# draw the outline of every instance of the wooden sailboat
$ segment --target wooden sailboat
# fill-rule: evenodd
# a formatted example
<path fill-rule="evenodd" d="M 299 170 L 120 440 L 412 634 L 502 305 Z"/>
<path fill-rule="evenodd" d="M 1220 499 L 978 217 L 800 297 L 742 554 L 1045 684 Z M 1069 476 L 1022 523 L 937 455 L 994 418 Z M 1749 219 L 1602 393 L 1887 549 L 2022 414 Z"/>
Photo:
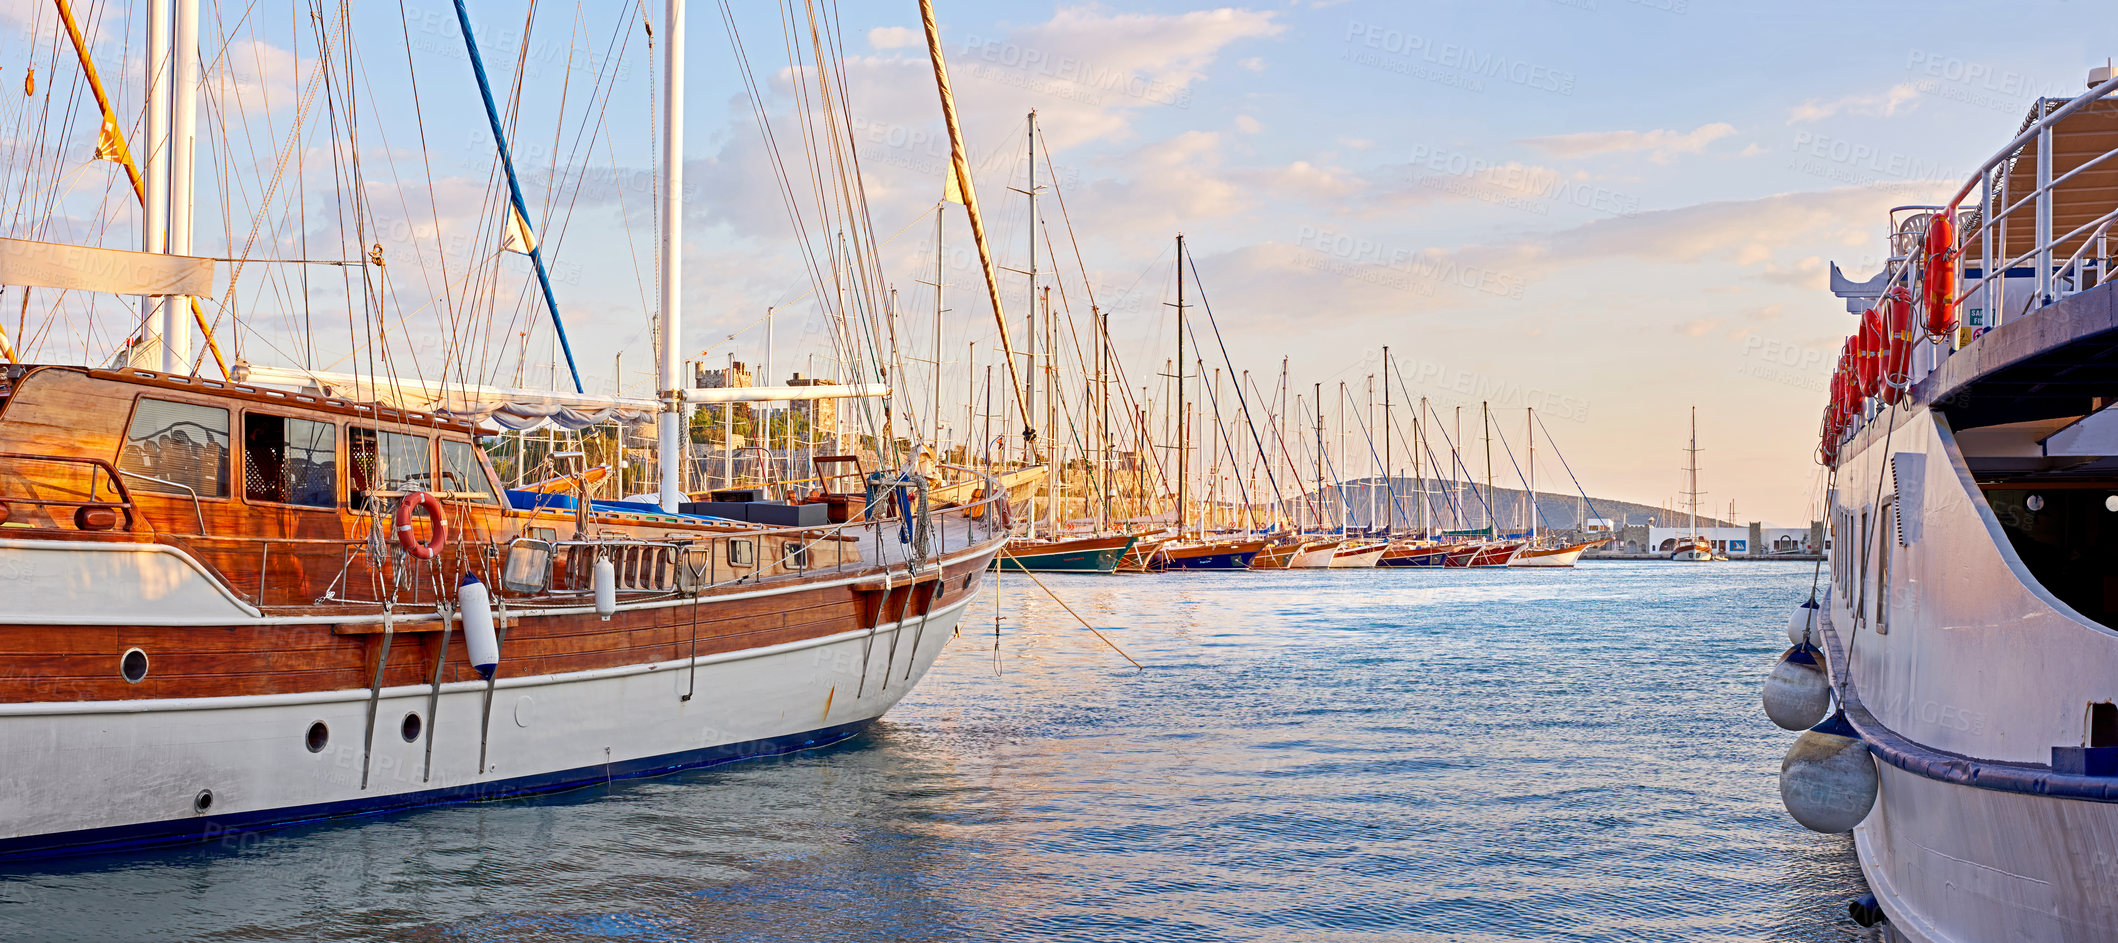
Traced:
<path fill-rule="evenodd" d="M 440 393 L 386 377 L 353 376 L 354 398 L 327 391 L 341 379 L 303 370 L 294 384 L 267 383 L 267 371 L 216 381 L 187 372 L 18 364 L 0 368 L 0 571 L 12 575 L 0 630 L 10 669 L 0 676 L 0 761 L 14 785 L 0 800 L 0 859 L 118 849 L 427 804 L 520 795 L 802 749 L 851 737 L 905 696 L 939 654 L 1007 533 L 999 483 L 986 477 L 987 498 L 943 511 L 919 500 L 928 484 L 916 475 L 885 475 L 882 508 L 852 523 L 786 526 L 687 513 L 675 448 L 661 452 L 659 505 L 596 503 L 573 469 L 573 508 L 543 507 L 549 493 L 508 494 L 478 444 L 486 422 L 554 406 L 644 414 L 659 424 L 662 444 L 682 442 L 682 404 L 716 395 L 762 399 L 883 395 L 873 384 L 690 391 L 678 371 L 683 43 L 682 0 L 669 0 L 662 31 L 662 149 L 658 398 L 643 400 L 551 393 L 525 405 L 507 391 L 452 383 Z M 930 11 L 926 12 L 956 169 L 967 190 L 970 180 Z M 459 17 L 504 161 L 507 147 L 462 6 Z M 121 137 L 64 0 L 59 5 L 112 134 Z M 746 502 L 774 515 L 807 513 L 783 502 Z M 172 318 L 163 321 L 163 350 L 182 345 Z M 178 0 L 176 17 L 196 22 L 196 0 Z"/>
<path fill-rule="evenodd" d="M 1606 542 L 1602 540 L 1573 542 L 1556 541 L 1548 539 L 1539 533 L 1539 520 L 1538 495 L 1536 491 L 1535 440 L 1536 419 L 1533 408 L 1526 408 L 1527 477 L 1526 496 L 1530 536 L 1529 542 L 1516 551 L 1509 561 L 1510 567 L 1539 568 L 1568 568 L 1574 566 L 1585 551 Z"/>

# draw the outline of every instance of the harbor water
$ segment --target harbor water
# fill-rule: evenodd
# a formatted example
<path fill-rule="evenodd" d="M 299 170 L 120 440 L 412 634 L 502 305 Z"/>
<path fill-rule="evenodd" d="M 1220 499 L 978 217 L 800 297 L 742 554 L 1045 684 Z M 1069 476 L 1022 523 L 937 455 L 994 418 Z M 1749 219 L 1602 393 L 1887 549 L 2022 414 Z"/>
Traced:
<path fill-rule="evenodd" d="M 1811 564 L 1602 562 L 1566 571 L 1288 571 L 1039 578 L 1147 668 L 1136 672 L 1021 574 L 1003 574 L 922 686 L 866 735 L 827 749 L 554 796 L 341 821 L 173 850 L 0 868 L 0 940 L 948 940 L 1670 940 L 1861 940 L 1843 905 L 1863 889 L 1849 838 L 1805 832 L 1780 809 L 1777 766 L 1792 738 L 1762 717 L 1758 688 L 1784 643 L 1786 616 L 1810 589 Z"/>

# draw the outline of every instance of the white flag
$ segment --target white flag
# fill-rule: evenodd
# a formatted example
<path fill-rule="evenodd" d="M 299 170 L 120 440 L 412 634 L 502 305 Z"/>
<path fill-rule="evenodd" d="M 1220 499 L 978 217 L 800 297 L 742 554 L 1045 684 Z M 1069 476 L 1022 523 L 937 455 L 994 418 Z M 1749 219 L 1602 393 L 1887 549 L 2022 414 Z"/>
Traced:
<path fill-rule="evenodd" d="M 511 207 L 509 224 L 504 239 L 503 250 L 527 255 L 536 250 L 538 244 L 534 232 L 520 213 Z"/>

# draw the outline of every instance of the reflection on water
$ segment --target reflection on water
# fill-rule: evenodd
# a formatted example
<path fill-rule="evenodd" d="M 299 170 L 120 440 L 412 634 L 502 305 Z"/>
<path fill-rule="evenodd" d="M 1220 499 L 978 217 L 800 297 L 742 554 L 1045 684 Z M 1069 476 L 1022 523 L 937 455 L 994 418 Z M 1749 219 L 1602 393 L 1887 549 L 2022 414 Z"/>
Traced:
<path fill-rule="evenodd" d="M 1136 673 L 1018 576 L 1004 577 L 997 658 L 990 594 L 928 680 L 869 734 L 828 750 L 538 800 L 442 809 L 249 837 L 240 843 L 0 871 L 0 937 L 28 939 L 463 940 L 1860 940 L 1842 906 L 1861 889 L 1850 841 L 1805 832 L 1781 812 L 1774 777 L 1790 738 L 1761 716 L 1758 686 L 1782 645 L 1785 613 L 1808 589 L 1808 565 L 1603 563 L 1568 571 L 1308 571 L 1043 579 L 1150 668 Z"/>

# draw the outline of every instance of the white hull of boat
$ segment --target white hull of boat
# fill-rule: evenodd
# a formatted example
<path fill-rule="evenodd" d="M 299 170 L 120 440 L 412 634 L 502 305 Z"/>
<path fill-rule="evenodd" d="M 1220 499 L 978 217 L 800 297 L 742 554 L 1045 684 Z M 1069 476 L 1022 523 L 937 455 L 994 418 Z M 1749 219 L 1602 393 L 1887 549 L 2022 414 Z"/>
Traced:
<path fill-rule="evenodd" d="M 2018 554 L 1959 453 L 1953 433 L 1928 409 L 1914 407 L 1889 436 L 1889 456 L 1882 455 L 1880 428 L 1869 449 L 1850 448 L 1838 471 L 1828 611 L 1834 640 L 1832 674 L 1852 682 L 1852 697 L 1881 726 L 1937 761 L 1926 773 L 1900 767 L 1879 751 L 1880 798 L 1856 833 L 1862 871 L 1897 933 L 1908 939 L 1944 943 L 2003 940 L 2031 943 L 2109 939 L 2118 923 L 2118 800 L 2118 778 L 2074 776 L 2106 799 L 2061 798 L 2064 778 L 2051 771 L 2052 749 L 2087 743 L 2087 705 L 2109 702 L 2118 691 L 2118 632 L 2079 613 L 2042 586 Z M 1874 514 L 1877 494 L 1902 512 L 1902 532 Z M 1981 767 L 1987 771 L 1971 783 L 1945 781 L 1947 771 Z M 1866 520 L 1866 559 L 1851 555 Z M 1841 654 L 1850 635 L 1858 640 L 1850 661 Z M 2031 784 L 2002 789 L 2004 778 Z"/>
<path fill-rule="evenodd" d="M 1373 568 L 1388 549 L 1388 543 L 1370 545 L 1366 548 L 1344 549 L 1335 552 L 1329 563 L 1329 568 Z"/>
<path fill-rule="evenodd" d="M 494 685 L 489 723 L 482 724 L 487 686 L 481 682 L 445 683 L 430 716 L 427 684 L 382 690 L 365 787 L 362 782 L 367 689 L 295 694 L 136 701 L 0 704 L 0 854 L 26 836 L 40 843 L 85 831 L 81 844 L 103 848 L 156 840 L 171 828 L 229 835 L 288 821 L 550 789 L 788 751 L 845 738 L 892 707 L 917 684 L 945 647 L 972 596 L 924 617 L 810 640 L 696 658 L 564 674 L 501 679 Z M 323 749 L 310 751 L 304 735 L 318 721 L 329 729 Z M 400 734 L 408 714 L 420 715 L 420 734 L 410 741 Z M 212 798 L 204 813 L 196 807 L 207 790 Z M 431 767 L 427 761 L 426 733 L 433 736 Z M 485 768 L 479 770 L 483 725 Z"/>
<path fill-rule="evenodd" d="M 1507 563 L 1511 567 L 1536 567 L 1567 568 L 1574 567 L 1587 547 L 1583 546 L 1549 551 L 1538 551 L 1527 547 L 1516 552 Z"/>
<path fill-rule="evenodd" d="M 1288 564 L 1289 568 L 1330 568 L 1333 564 L 1333 557 L 1341 544 L 1336 541 L 1302 550 L 1294 555 Z"/>

